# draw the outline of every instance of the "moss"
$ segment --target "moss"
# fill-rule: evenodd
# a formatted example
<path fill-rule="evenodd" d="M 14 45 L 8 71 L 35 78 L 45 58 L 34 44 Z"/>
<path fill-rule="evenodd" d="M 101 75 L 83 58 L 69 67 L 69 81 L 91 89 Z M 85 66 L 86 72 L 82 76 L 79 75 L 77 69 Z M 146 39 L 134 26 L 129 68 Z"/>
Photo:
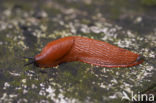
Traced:
<path fill-rule="evenodd" d="M 143 5 L 150 6 L 156 6 L 156 0 L 141 0 L 141 2 Z"/>

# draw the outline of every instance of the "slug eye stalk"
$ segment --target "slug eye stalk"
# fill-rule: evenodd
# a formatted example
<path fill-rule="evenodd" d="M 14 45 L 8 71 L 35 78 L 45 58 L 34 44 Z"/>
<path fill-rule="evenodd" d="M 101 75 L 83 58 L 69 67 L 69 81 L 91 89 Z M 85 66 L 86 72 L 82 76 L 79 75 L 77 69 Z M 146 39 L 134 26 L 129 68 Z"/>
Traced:
<path fill-rule="evenodd" d="M 35 58 L 33 57 L 22 57 L 25 59 L 33 60 Z"/>
<path fill-rule="evenodd" d="M 28 59 L 28 63 L 24 64 L 24 67 L 27 66 L 31 65 L 32 63 L 33 65 L 38 67 L 38 64 L 36 62 L 34 57 L 23 57 L 24 59 Z"/>
<path fill-rule="evenodd" d="M 24 66 L 27 66 L 35 63 L 34 57 L 23 57 L 24 59 L 28 59 L 28 63 L 24 64 Z"/>

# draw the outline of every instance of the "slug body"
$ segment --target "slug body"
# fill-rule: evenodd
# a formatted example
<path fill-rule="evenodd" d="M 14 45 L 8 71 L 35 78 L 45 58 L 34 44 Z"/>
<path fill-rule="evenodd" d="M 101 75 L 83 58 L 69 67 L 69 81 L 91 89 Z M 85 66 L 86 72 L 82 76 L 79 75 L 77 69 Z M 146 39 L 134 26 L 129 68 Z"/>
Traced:
<path fill-rule="evenodd" d="M 139 64 L 143 62 L 143 59 L 137 54 L 132 52 L 125 49 L 120 48 L 105 42 L 100 41 L 83 37 L 75 36 L 69 36 L 71 37 L 67 37 L 56 40 L 49 43 L 44 47 L 41 53 L 35 56 L 34 60 L 34 64 L 37 66 L 45 68 L 50 67 L 54 67 L 62 63 L 76 61 L 80 61 L 91 64 L 104 67 L 130 67 Z"/>

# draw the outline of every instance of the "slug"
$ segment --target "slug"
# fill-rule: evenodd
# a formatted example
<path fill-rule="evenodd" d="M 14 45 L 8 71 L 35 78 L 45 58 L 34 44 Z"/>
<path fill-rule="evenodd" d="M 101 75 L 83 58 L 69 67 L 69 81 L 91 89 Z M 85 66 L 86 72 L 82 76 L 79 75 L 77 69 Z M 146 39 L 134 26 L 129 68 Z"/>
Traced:
<path fill-rule="evenodd" d="M 91 39 L 85 37 L 73 36 L 68 36 L 70 37 L 65 37 L 51 42 L 46 45 L 43 49 L 40 54 L 36 55 L 34 58 L 30 57 L 27 58 L 32 59 L 33 59 L 33 61 L 29 63 L 28 63 L 25 65 L 32 64 L 33 64 L 37 66 L 38 67 L 45 68 L 54 67 L 62 63 L 70 62 L 75 61 L 79 61 L 103 67 L 129 67 L 140 64 L 141 63 L 144 61 L 143 57 L 138 54 L 132 52 L 128 50 L 112 45 L 108 43 L 97 40 Z"/>

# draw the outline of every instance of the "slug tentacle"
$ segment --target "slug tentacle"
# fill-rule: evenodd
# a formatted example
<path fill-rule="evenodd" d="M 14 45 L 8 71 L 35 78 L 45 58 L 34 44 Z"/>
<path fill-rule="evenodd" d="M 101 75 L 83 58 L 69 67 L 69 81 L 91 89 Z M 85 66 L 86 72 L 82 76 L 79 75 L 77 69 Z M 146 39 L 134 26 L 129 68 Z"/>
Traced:
<path fill-rule="evenodd" d="M 34 64 L 35 63 L 34 59 L 33 61 L 29 61 L 28 63 L 24 64 L 24 66 L 29 66 L 27 65 Z"/>
<path fill-rule="evenodd" d="M 34 61 L 34 57 L 27 57 L 23 56 L 24 59 L 28 59 L 29 62 L 23 65 L 26 66 L 27 66 L 31 64 L 34 64 L 35 60 Z"/>
<path fill-rule="evenodd" d="M 22 58 L 29 59 L 34 59 L 34 57 L 24 57 Z"/>

